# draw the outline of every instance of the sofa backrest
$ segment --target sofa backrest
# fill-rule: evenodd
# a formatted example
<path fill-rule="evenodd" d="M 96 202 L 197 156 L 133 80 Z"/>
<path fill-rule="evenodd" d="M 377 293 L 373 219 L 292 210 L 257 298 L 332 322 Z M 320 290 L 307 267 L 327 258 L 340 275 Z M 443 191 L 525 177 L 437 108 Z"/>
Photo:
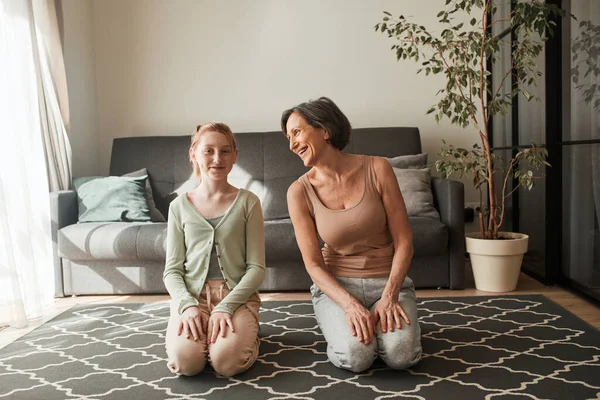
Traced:
<path fill-rule="evenodd" d="M 239 148 L 239 154 L 237 162 L 229 176 L 229 181 L 233 186 L 245 188 L 255 193 L 261 200 L 265 220 L 288 218 L 286 192 L 291 183 L 308 170 L 297 156 L 289 150 L 288 141 L 280 131 L 264 132 L 235 133 Z M 150 177 L 155 201 L 159 210 L 167 216 L 169 202 L 179 194 L 193 189 L 196 185 L 191 164 L 188 160 L 188 151 L 190 143 L 190 136 L 155 136 L 115 138 L 113 142 L 110 167 L 110 175 L 122 175 L 145 167 Z M 348 153 L 393 157 L 398 155 L 417 154 L 421 152 L 421 142 L 418 128 L 393 127 L 389 128 L 359 128 L 353 130 L 350 142 L 344 151 Z"/>

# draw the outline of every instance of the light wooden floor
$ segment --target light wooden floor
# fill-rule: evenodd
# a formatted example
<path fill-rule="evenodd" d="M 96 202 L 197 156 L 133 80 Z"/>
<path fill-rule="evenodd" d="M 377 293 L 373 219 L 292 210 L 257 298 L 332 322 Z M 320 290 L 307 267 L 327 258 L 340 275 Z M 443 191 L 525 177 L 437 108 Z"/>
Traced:
<path fill-rule="evenodd" d="M 82 304 L 132 303 L 168 302 L 169 297 L 165 295 L 128 295 L 126 296 L 85 296 L 62 298 L 55 299 L 54 307 L 48 311 L 43 317 L 31 322 L 27 328 L 19 329 L 10 327 L 0 330 L 0 349 L 52 318 L 75 305 Z M 596 328 L 600 330 L 600 308 L 595 305 L 568 291 L 557 287 L 546 286 L 525 274 L 521 274 L 517 290 L 510 294 L 542 294 L 564 307 Z M 475 290 L 470 270 L 467 274 L 467 288 L 463 290 L 449 290 L 445 289 L 417 290 L 417 297 L 422 298 L 441 297 L 484 296 L 499 294 Z M 281 293 L 261 293 L 262 301 L 305 300 L 310 300 L 310 292 L 285 292 Z"/>

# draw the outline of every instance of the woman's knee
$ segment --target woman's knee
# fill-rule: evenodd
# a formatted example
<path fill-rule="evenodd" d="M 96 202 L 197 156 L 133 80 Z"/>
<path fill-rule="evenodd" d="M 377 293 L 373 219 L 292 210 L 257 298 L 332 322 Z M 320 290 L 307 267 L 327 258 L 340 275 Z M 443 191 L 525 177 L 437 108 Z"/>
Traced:
<path fill-rule="evenodd" d="M 420 361 L 422 354 L 420 335 L 412 335 L 391 335 L 381 341 L 380 350 L 380 356 L 387 365 L 391 368 L 401 370 L 406 369 L 416 364 Z"/>
<path fill-rule="evenodd" d="M 420 361 L 422 354 L 422 350 L 420 346 L 416 348 L 400 350 L 398 353 L 384 359 L 384 361 L 390 368 L 398 370 L 403 370 L 411 367 L 415 365 Z"/>
<path fill-rule="evenodd" d="M 370 368 L 377 356 L 376 351 L 375 341 L 371 342 L 370 344 L 366 345 L 361 342 L 356 340 L 342 344 L 337 344 L 333 346 L 328 346 L 328 356 L 330 360 L 336 367 L 348 370 L 354 372 L 362 372 Z"/>

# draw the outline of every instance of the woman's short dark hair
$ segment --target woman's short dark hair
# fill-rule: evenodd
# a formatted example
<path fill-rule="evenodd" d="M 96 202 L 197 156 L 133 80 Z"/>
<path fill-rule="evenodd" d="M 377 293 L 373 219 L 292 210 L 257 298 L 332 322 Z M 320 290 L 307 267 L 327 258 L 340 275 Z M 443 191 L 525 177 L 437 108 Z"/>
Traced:
<path fill-rule="evenodd" d="M 344 149 L 349 141 L 351 133 L 351 124 L 346 116 L 332 100 L 326 97 L 320 97 L 320 98 L 306 102 L 300 104 L 283 112 L 281 118 L 281 128 L 283 133 L 286 134 L 286 128 L 287 122 L 292 113 L 296 112 L 303 116 L 309 125 L 316 128 L 321 128 L 329 133 L 328 143 L 340 150 Z"/>

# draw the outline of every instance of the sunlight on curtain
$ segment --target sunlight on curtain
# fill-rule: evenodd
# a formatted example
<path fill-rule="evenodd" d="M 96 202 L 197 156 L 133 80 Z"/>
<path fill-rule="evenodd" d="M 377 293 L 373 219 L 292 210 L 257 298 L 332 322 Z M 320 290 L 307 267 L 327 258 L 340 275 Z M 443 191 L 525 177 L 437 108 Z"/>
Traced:
<path fill-rule="evenodd" d="M 47 163 L 49 184 L 51 191 L 65 190 L 70 188 L 71 176 L 71 150 L 66 127 L 69 123 L 68 95 L 66 81 L 66 75 L 54 0 L 29 0 L 32 5 L 32 9 L 34 25 L 34 49 L 37 53 L 37 66 L 39 85 L 40 110 L 41 114 L 43 146 Z"/>
<path fill-rule="evenodd" d="M 54 285 L 47 171 L 42 140 L 38 91 L 38 76 L 36 72 L 35 45 L 32 39 L 33 26 L 30 0 L 9 0 L 0 2 L 0 198 L 0 325 L 7 322 L 17 326 L 25 326 L 27 320 L 41 315 L 46 307 L 52 304 Z"/>

